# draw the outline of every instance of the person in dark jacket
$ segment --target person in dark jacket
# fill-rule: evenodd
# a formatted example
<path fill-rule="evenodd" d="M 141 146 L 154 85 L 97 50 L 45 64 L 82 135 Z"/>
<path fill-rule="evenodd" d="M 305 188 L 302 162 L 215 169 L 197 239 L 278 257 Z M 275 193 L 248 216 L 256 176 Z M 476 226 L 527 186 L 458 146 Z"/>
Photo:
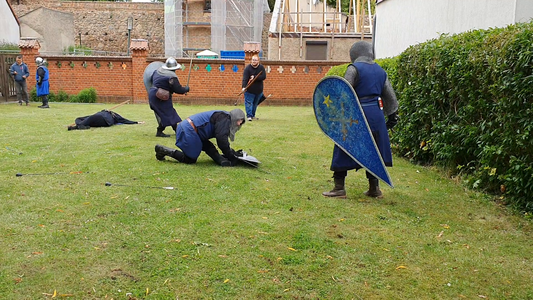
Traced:
<path fill-rule="evenodd" d="M 373 60 L 373 54 L 372 45 L 365 41 L 360 41 L 353 44 L 350 50 L 350 56 L 352 63 L 348 67 L 344 77 L 354 88 L 359 100 L 375 141 L 377 145 L 382 158 L 386 166 L 392 166 L 392 157 L 389 138 L 387 129 L 392 129 L 398 122 L 398 114 L 397 116 L 398 105 L 397 98 L 384 70 Z M 354 169 L 358 170 L 362 167 L 356 162 L 352 158 L 336 145 L 335 145 L 330 169 L 334 172 L 333 175 L 335 185 L 333 190 L 323 193 L 324 196 L 346 198 L 345 183 L 345 179 L 348 170 Z M 370 197 L 381 198 L 383 194 L 379 188 L 379 182 L 377 178 L 367 171 L 366 176 L 369 182 L 369 190 L 364 194 Z"/>
<path fill-rule="evenodd" d="M 23 61 L 22 55 L 17 55 L 16 62 L 11 65 L 10 70 L 10 74 L 12 75 L 15 82 L 15 86 L 16 90 L 17 98 L 19 105 L 22 105 L 23 100 L 25 102 L 27 107 L 29 104 L 29 98 L 27 90 L 27 86 L 26 79 L 30 76 L 29 70 L 27 66 Z"/>
<path fill-rule="evenodd" d="M 67 130 L 78 130 L 89 129 L 92 127 L 109 127 L 114 125 L 131 124 L 145 124 L 143 122 L 132 121 L 122 117 L 122 116 L 115 112 L 106 110 L 103 110 L 99 112 L 89 116 L 79 117 L 75 119 L 75 125 L 69 126 Z"/>
<path fill-rule="evenodd" d="M 42 101 L 42 105 L 37 107 L 42 108 L 49 108 L 48 102 L 49 88 L 49 72 L 46 66 L 46 63 L 44 59 L 38 56 L 35 61 L 37 66 L 36 79 L 36 89 L 37 97 L 40 97 Z"/>
<path fill-rule="evenodd" d="M 245 104 L 246 114 L 248 121 L 251 121 L 257 117 L 255 117 L 257 108 L 263 96 L 263 89 L 264 87 L 263 82 L 266 78 L 266 72 L 264 66 L 260 64 L 260 60 L 258 56 L 254 55 L 251 60 L 251 64 L 245 67 L 243 72 L 242 89 L 244 93 Z"/>
<path fill-rule="evenodd" d="M 175 72 L 175 70 L 181 69 L 181 65 L 177 63 L 176 59 L 170 56 L 163 65 L 152 73 L 152 86 L 148 92 L 150 108 L 154 111 L 158 124 L 156 135 L 156 137 L 167 137 L 171 136 L 163 133 L 167 126 L 171 126 L 175 130 L 178 123 L 182 121 L 182 120 L 176 111 L 173 106 L 172 97 L 172 93 L 185 94 L 190 91 L 189 87 L 181 85 Z"/>
<path fill-rule="evenodd" d="M 240 129 L 245 122 L 245 115 L 243 111 L 239 109 L 235 109 L 229 112 L 217 110 L 203 112 L 190 116 L 184 121 L 178 124 L 176 134 L 176 145 L 182 151 L 159 145 L 155 146 L 156 159 L 161 161 L 165 160 L 165 156 L 169 156 L 182 163 L 195 164 L 202 150 L 220 166 L 235 166 L 238 162 L 239 151 L 234 151 L 230 146 L 229 140 L 234 141 L 236 132 Z M 221 155 L 215 146 L 209 139 L 215 138 L 218 148 L 222 151 L 223 155 Z"/>

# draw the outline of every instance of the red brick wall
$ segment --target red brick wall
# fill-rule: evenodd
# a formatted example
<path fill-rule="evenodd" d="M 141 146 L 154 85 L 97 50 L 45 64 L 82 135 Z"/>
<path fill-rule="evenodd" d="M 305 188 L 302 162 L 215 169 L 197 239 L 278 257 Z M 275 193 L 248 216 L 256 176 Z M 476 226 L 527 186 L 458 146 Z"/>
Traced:
<path fill-rule="evenodd" d="M 77 94 L 82 90 L 91 87 L 95 88 L 99 98 L 98 102 L 120 102 L 131 99 L 135 103 L 144 103 L 148 101 L 142 78 L 145 67 L 154 60 L 164 61 L 164 58 L 146 58 L 148 51 L 133 51 L 132 57 L 59 56 L 43 56 L 48 62 L 48 67 L 50 71 L 50 90 L 55 93 L 62 90 L 70 94 Z M 237 101 L 243 101 L 243 96 L 237 96 L 241 89 L 242 76 L 245 65 L 244 60 L 215 60 L 193 59 L 189 85 L 191 90 L 187 95 L 175 95 L 174 102 L 185 104 L 193 104 L 232 105 Z M 332 66 L 342 64 L 346 62 L 316 61 L 261 61 L 267 71 L 264 91 L 265 95 L 273 94 L 266 105 L 311 105 L 313 92 L 316 84 Z M 36 69 L 34 58 L 39 55 L 37 50 L 22 48 L 32 75 L 28 81 L 29 86 L 35 86 L 34 76 Z M 185 70 L 178 70 L 177 74 L 182 86 L 187 84 L 190 60 L 180 58 L 178 62 L 185 66 Z M 235 67 L 239 69 L 235 72 L 231 69 Z M 225 70 L 221 72 L 220 67 L 224 66 Z"/>

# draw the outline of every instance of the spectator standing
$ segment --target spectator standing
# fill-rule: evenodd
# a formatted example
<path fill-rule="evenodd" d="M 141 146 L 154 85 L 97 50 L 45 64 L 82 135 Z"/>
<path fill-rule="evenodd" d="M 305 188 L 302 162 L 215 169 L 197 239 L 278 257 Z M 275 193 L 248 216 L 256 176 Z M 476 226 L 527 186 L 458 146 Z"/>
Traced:
<path fill-rule="evenodd" d="M 28 97 L 26 78 L 30 76 L 29 70 L 27 66 L 23 61 L 22 55 L 17 55 L 16 62 L 11 65 L 10 70 L 10 74 L 14 77 L 17 98 L 19 105 L 22 105 L 23 100 L 25 102 L 27 107 L 29 104 L 29 95 Z"/>
<path fill-rule="evenodd" d="M 258 55 L 253 55 L 251 60 L 251 64 L 245 67 L 243 74 L 242 86 L 242 90 L 244 94 L 246 115 L 249 121 L 251 121 L 257 117 L 255 117 L 257 108 L 263 95 L 263 82 L 266 78 L 266 72 L 264 66 L 260 64 L 260 60 Z"/>

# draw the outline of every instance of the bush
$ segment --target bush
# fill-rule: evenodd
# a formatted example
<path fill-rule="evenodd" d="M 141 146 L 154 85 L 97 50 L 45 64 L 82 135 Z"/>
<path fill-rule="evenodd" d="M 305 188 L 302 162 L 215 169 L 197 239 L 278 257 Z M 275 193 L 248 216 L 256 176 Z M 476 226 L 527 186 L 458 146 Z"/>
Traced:
<path fill-rule="evenodd" d="M 70 95 L 60 89 L 56 95 L 52 91 L 48 96 L 49 102 L 60 102 L 83 103 L 97 103 L 97 94 L 95 88 L 89 88 L 81 91 L 76 95 Z M 36 93 L 36 88 L 32 88 L 29 93 L 30 101 L 35 102 L 40 102 L 41 100 Z"/>
<path fill-rule="evenodd" d="M 63 52 L 68 55 L 78 55 L 89 56 L 93 55 L 93 50 L 87 47 L 81 46 L 83 47 L 75 46 L 70 46 Z"/>
<path fill-rule="evenodd" d="M 85 103 L 96 103 L 97 98 L 97 94 L 95 89 L 93 88 L 87 88 L 89 89 L 85 89 L 79 92 L 78 97 L 78 101 L 76 102 Z"/>
<path fill-rule="evenodd" d="M 533 112 L 533 44 L 533 22 L 486 30 L 477 30 L 455 35 L 443 35 L 439 38 L 410 47 L 397 58 L 397 64 L 391 61 L 388 72 L 399 99 L 400 122 L 391 136 L 392 141 L 396 144 L 398 153 L 418 163 L 439 165 L 450 168 L 451 172 L 464 174 L 469 186 L 489 192 L 506 195 L 511 203 L 529 211 L 533 210 L 533 201 L 529 198 L 533 191 Z"/>
<path fill-rule="evenodd" d="M 69 96 L 65 91 L 61 90 L 59 90 L 56 96 L 54 101 L 57 102 L 69 102 Z"/>
<path fill-rule="evenodd" d="M 17 44 L 7 43 L 0 43 L 0 50 L 16 52 L 19 53 L 20 51 L 20 49 L 18 45 Z"/>

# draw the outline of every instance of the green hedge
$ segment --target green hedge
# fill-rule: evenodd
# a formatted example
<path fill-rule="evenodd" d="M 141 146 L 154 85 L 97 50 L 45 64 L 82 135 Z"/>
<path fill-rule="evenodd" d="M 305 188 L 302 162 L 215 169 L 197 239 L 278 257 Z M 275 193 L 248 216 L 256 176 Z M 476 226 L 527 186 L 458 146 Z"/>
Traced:
<path fill-rule="evenodd" d="M 48 100 L 51 102 L 61 102 L 84 103 L 96 103 L 97 99 L 97 94 L 95 88 L 89 88 L 80 91 L 77 95 L 70 95 L 65 92 L 61 90 L 56 94 L 52 92 L 48 95 Z M 40 102 L 42 100 L 37 97 L 35 87 L 30 92 L 30 101 L 36 102 Z"/>
<path fill-rule="evenodd" d="M 531 134 L 533 130 L 533 22 L 519 24 L 497 29 L 471 31 L 461 34 L 441 37 L 409 48 L 396 58 L 387 60 L 387 67 L 400 102 L 399 112 L 401 120 L 391 137 L 398 154 L 408 157 L 417 163 L 436 164 L 450 168 L 455 172 L 464 175 L 469 186 L 493 193 L 502 193 L 510 203 L 529 211 L 533 210 L 533 138 Z"/>

